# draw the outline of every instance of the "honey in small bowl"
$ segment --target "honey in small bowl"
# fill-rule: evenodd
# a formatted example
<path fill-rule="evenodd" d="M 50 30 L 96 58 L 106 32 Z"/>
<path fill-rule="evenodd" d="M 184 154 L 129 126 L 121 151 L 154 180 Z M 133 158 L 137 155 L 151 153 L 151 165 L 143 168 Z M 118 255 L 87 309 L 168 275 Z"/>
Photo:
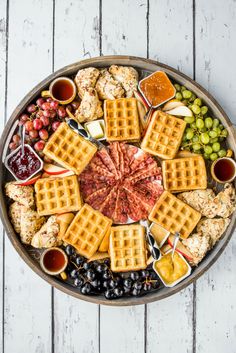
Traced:
<path fill-rule="evenodd" d="M 211 168 L 211 172 L 213 179 L 220 183 L 225 183 L 230 182 L 235 178 L 236 174 L 236 163 L 232 158 L 226 157 L 225 157 L 217 159 L 212 165 Z"/>
<path fill-rule="evenodd" d="M 57 275 L 64 271 L 67 265 L 68 261 L 68 260 L 67 256 L 63 250 L 57 247 L 51 247 L 53 248 L 46 249 L 42 254 L 40 260 L 40 264 L 43 270 L 47 273 L 51 275 Z"/>

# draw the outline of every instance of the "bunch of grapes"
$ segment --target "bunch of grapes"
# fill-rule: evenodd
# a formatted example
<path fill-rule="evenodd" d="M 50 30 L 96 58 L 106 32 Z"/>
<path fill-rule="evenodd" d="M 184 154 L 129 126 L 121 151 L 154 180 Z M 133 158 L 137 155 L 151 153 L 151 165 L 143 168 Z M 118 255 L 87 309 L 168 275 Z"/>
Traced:
<path fill-rule="evenodd" d="M 132 272 L 123 277 L 120 274 L 114 273 L 110 270 L 110 260 L 106 259 L 103 261 L 95 261 L 89 262 L 83 257 L 76 253 L 75 249 L 70 245 L 66 245 L 65 251 L 69 258 L 69 267 L 66 269 L 70 277 L 73 281 L 74 286 L 83 294 L 87 295 L 104 294 L 106 299 L 113 299 L 120 298 L 127 295 L 138 296 L 146 293 L 151 290 L 159 287 L 160 282 L 156 274 L 153 270 L 147 270 Z"/>
<path fill-rule="evenodd" d="M 184 120 L 186 121 L 187 125 L 182 141 L 181 148 L 189 150 L 195 153 L 203 154 L 205 159 L 213 161 L 220 157 L 226 156 L 226 150 L 222 147 L 222 143 L 228 135 L 227 131 L 218 119 L 210 117 L 208 114 L 208 107 L 202 104 L 202 100 L 196 97 L 194 93 L 186 89 L 186 87 L 175 84 L 176 92 L 176 99 L 181 101 L 190 108 L 193 114 L 191 117 L 185 117 Z"/>
<path fill-rule="evenodd" d="M 57 130 L 62 121 L 67 117 L 66 109 L 69 109 L 73 114 L 79 105 L 79 102 L 75 101 L 70 104 L 66 106 L 61 105 L 56 101 L 51 98 L 38 98 L 35 103 L 28 105 L 25 112 L 20 116 L 19 121 L 19 126 L 24 124 L 25 128 L 26 137 L 25 141 L 29 144 L 41 155 L 46 142 L 52 133 Z M 13 135 L 11 143 L 9 144 L 9 148 L 12 150 L 16 149 L 20 143 L 20 138 L 19 134 Z"/>

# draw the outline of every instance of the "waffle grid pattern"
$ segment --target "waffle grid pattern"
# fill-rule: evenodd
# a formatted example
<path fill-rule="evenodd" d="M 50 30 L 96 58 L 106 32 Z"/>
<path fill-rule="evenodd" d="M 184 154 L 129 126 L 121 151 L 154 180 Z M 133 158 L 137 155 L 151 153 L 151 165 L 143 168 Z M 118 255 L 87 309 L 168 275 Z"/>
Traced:
<path fill-rule="evenodd" d="M 201 218 L 201 214 L 188 205 L 183 202 L 176 197 L 168 191 L 164 191 L 159 199 L 154 206 L 149 216 L 149 220 L 156 223 L 160 225 L 164 228 L 172 233 L 179 232 L 182 238 L 187 238 L 193 230 Z"/>
<path fill-rule="evenodd" d="M 103 215 L 98 211 L 94 210 L 93 208 L 86 204 L 85 203 L 73 220 L 67 231 L 63 237 L 64 241 L 72 245 L 76 248 L 79 253 L 89 259 L 97 250 L 105 235 L 108 231 L 113 221 Z"/>
<path fill-rule="evenodd" d="M 112 271 L 117 272 L 124 272 L 134 270 L 138 270 L 145 269 L 147 265 L 146 262 L 146 252 L 144 227 L 140 225 L 128 225 L 126 226 L 119 226 L 111 228 L 110 241 L 110 247 L 111 267 Z"/>
<path fill-rule="evenodd" d="M 56 131 L 50 138 L 45 147 L 43 151 L 45 154 L 47 156 L 66 168 L 72 170 L 75 174 L 80 174 L 89 162 L 95 153 L 97 149 L 93 144 L 86 140 L 71 129 L 66 123 L 62 123 Z"/>
<path fill-rule="evenodd" d="M 164 186 L 165 189 L 174 192 L 186 191 L 190 190 L 201 189 L 206 189 L 207 185 L 207 177 L 205 164 L 204 160 L 202 156 L 195 156 L 193 157 L 176 159 L 163 161 L 162 166 Z"/>
<path fill-rule="evenodd" d="M 141 148 L 145 151 L 151 154 L 156 155 L 164 159 L 170 159 L 174 158 L 177 152 L 180 145 L 186 124 L 185 121 L 175 117 L 167 114 L 160 111 L 156 111 L 153 115 L 150 123 L 147 130 L 144 138 L 141 144 Z"/>
<path fill-rule="evenodd" d="M 79 185 L 77 178 L 75 175 L 62 178 L 43 178 L 38 180 L 35 184 L 36 200 L 37 210 L 39 215 L 49 215 L 73 211 L 78 211 L 82 206 L 82 202 L 80 194 Z"/>
<path fill-rule="evenodd" d="M 138 113 L 137 107 L 137 103 L 135 98 L 120 98 L 122 99 L 110 100 L 106 100 L 104 112 L 105 112 L 106 131 L 106 136 L 108 141 L 120 141 L 127 140 L 132 141 L 139 140 L 140 136 L 139 118 Z"/>

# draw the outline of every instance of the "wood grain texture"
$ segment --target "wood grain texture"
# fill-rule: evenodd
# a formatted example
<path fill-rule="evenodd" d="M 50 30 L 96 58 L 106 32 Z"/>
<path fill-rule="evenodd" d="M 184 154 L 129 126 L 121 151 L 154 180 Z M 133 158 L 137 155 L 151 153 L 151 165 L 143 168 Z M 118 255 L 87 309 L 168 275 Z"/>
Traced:
<path fill-rule="evenodd" d="M 81 60 L 81 59 L 99 55 L 99 46 L 100 42 L 99 33 L 99 0 L 79 1 L 69 2 L 65 0 L 60 0 L 55 2 L 54 55 L 54 69 L 56 70 L 65 65 Z M 53 334 L 54 340 L 54 352 L 84 352 L 99 353 L 99 306 L 94 304 L 86 303 L 66 295 L 58 290 L 54 290 L 54 303 L 53 307 L 54 317 L 54 330 Z"/>
<path fill-rule="evenodd" d="M 236 46 L 236 1 L 228 0 L 224 2 L 224 6 L 216 1 L 207 2 L 200 0 L 196 4 L 196 80 L 203 84 L 217 99 L 224 108 L 234 123 L 236 122 L 236 99 L 235 95 L 236 89 L 236 72 L 234 68 L 235 64 Z M 197 298 L 196 307 L 196 352 L 235 352 L 236 342 L 236 307 L 235 303 L 236 291 L 236 278 L 235 274 L 236 264 L 236 232 L 224 253 L 213 267 L 197 282 L 196 293 Z"/>
<path fill-rule="evenodd" d="M 8 239 L 6 239 L 5 256 L 5 302 L 4 325 L 4 344 L 5 352 L 19 353 L 24 351 L 31 352 L 51 352 L 51 290 L 49 286 L 34 273 L 30 269 L 20 258 L 13 248 Z M 52 5 L 46 0 L 42 0 L 26 1 L 23 8 L 21 2 L 15 0 L 11 0 L 9 10 L 9 37 L 8 60 L 8 77 L 7 116 L 25 94 L 37 82 L 50 73 L 51 67 L 51 62 L 50 58 L 51 52 L 51 31 Z"/>
<path fill-rule="evenodd" d="M 149 16 L 149 52 L 150 58 L 153 58 L 172 66 L 193 77 L 193 34 L 192 11 L 192 5 L 190 1 L 184 0 L 178 1 L 170 0 L 165 2 L 161 1 L 150 0 Z M 192 352 L 193 342 L 193 311 L 194 305 L 193 284 L 191 286 L 171 297 L 156 303 L 148 304 L 147 309 L 147 351 L 153 353 L 157 351 L 176 352 L 176 344 L 179 351 L 188 353 Z M 171 331 L 175 338 L 175 344 L 173 344 L 173 339 L 169 338 Z M 173 56 L 173 52 L 179 54 Z M 176 49 L 181 47 L 181 50 Z"/>

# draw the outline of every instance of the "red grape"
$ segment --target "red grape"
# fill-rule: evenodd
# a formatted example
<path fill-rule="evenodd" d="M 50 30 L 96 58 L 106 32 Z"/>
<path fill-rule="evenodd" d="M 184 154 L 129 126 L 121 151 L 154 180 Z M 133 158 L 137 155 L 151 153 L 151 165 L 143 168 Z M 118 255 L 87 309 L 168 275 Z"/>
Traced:
<path fill-rule="evenodd" d="M 38 100 L 37 98 L 36 104 L 41 108 L 42 108 L 42 104 L 46 101 L 45 100 L 44 98 L 39 98 Z"/>
<path fill-rule="evenodd" d="M 80 104 L 78 101 L 73 101 L 71 104 L 74 110 L 78 109 L 78 108 Z"/>
<path fill-rule="evenodd" d="M 31 121 L 26 121 L 25 126 L 26 131 L 28 131 L 28 132 L 33 130 L 34 128 L 33 122 Z"/>
<path fill-rule="evenodd" d="M 45 100 L 50 103 L 52 102 L 52 98 L 50 97 L 49 97 Z"/>
<path fill-rule="evenodd" d="M 45 145 L 45 141 L 40 140 L 34 144 L 34 149 L 37 151 L 42 151 L 43 150 Z"/>
<path fill-rule="evenodd" d="M 53 100 L 50 104 L 51 108 L 55 110 L 58 108 L 59 103 L 58 102 Z"/>
<path fill-rule="evenodd" d="M 57 114 L 58 113 L 54 110 L 51 110 L 50 112 L 50 116 L 51 118 L 55 118 Z"/>
<path fill-rule="evenodd" d="M 56 131 L 58 127 L 59 127 L 61 123 L 59 121 L 55 121 L 52 123 L 52 127 L 53 131 Z"/>
<path fill-rule="evenodd" d="M 51 106 L 50 108 L 50 103 L 48 102 L 44 102 L 42 105 L 42 109 L 45 110 L 50 110 Z"/>
<path fill-rule="evenodd" d="M 48 131 L 45 129 L 41 129 L 39 132 L 39 137 L 43 140 L 47 140 L 49 136 Z"/>
<path fill-rule="evenodd" d="M 37 109 L 36 105 L 34 104 L 30 104 L 27 108 L 28 113 L 34 113 Z"/>
<path fill-rule="evenodd" d="M 16 135 L 13 135 L 12 139 L 14 143 L 15 142 L 17 145 L 20 141 L 21 140 L 19 135 L 18 134 L 14 134 Z"/>
<path fill-rule="evenodd" d="M 39 118 L 43 116 L 43 110 L 38 110 L 38 112 L 36 114 L 36 118 Z"/>
<path fill-rule="evenodd" d="M 30 117 L 26 114 L 22 114 L 20 117 L 20 119 L 23 123 L 27 121 L 29 118 Z"/>
<path fill-rule="evenodd" d="M 59 116 L 59 117 L 64 118 L 66 116 L 66 112 L 64 107 L 60 106 L 57 111 L 57 112 Z"/>
<path fill-rule="evenodd" d="M 48 110 L 44 110 L 43 112 L 43 116 L 46 117 L 50 118 L 49 117 L 51 116 L 51 112 Z"/>
<path fill-rule="evenodd" d="M 38 118 L 33 121 L 33 126 L 35 130 L 40 130 L 42 128 L 43 124 L 41 120 L 42 119 L 38 119 Z"/>
<path fill-rule="evenodd" d="M 43 116 L 41 117 L 40 118 L 41 122 L 42 120 L 43 126 L 48 126 L 50 122 L 49 123 L 49 118 L 47 117 Z"/>
<path fill-rule="evenodd" d="M 17 148 L 17 144 L 15 142 L 11 142 L 9 145 L 9 147 L 12 151 L 13 150 Z"/>
<path fill-rule="evenodd" d="M 38 131 L 37 130 L 33 130 L 29 132 L 29 136 L 33 139 L 36 139 L 38 136 Z"/>

